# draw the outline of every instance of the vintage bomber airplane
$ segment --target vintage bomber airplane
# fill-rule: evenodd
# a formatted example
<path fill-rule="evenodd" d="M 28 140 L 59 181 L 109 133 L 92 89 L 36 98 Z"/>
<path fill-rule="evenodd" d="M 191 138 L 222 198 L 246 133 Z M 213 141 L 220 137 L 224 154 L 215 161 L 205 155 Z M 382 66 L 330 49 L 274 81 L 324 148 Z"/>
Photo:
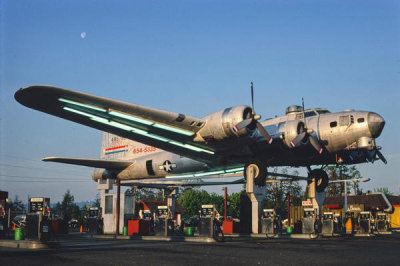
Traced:
<path fill-rule="evenodd" d="M 226 175 L 244 172 L 245 179 L 248 167 L 254 167 L 256 185 L 264 185 L 268 174 L 267 167 L 282 166 L 307 167 L 310 178 L 317 178 L 317 191 L 323 191 L 328 183 L 328 176 L 320 166 L 331 164 L 354 164 L 374 161 L 378 158 L 387 163 L 375 141 L 382 131 L 386 121 L 375 112 L 347 110 L 342 112 L 332 113 L 322 108 L 304 110 L 304 106 L 288 106 L 285 115 L 259 122 L 260 116 L 255 114 L 253 102 L 253 86 L 251 86 L 252 107 L 242 105 L 224 109 L 201 118 L 197 118 L 178 113 L 174 113 L 51 86 L 28 86 L 15 92 L 15 100 L 28 107 L 107 132 L 103 137 L 102 159 L 83 159 L 50 157 L 42 160 L 95 167 L 93 179 L 118 178 L 122 180 L 153 179 L 175 176 L 186 178 L 210 175 Z M 129 143 L 121 144 L 125 139 L 134 140 Z M 311 169 L 311 165 L 318 168 Z"/>

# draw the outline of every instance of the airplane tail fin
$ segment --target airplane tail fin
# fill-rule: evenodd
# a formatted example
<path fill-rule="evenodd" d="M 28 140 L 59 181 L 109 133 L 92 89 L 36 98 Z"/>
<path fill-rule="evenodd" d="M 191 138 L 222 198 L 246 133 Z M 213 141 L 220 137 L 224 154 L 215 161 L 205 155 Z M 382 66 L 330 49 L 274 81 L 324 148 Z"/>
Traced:
<path fill-rule="evenodd" d="M 104 160 L 132 160 L 152 153 L 161 151 L 160 149 L 128 139 L 106 132 L 103 132 L 100 158 Z"/>
<path fill-rule="evenodd" d="M 46 161 L 62 163 L 85 166 L 97 168 L 102 168 L 110 170 L 122 170 L 135 163 L 135 159 L 136 159 L 149 154 L 161 151 L 160 149 L 121 137 L 107 132 L 103 132 L 100 159 L 65 158 L 59 157 L 48 157 L 41 160 Z"/>

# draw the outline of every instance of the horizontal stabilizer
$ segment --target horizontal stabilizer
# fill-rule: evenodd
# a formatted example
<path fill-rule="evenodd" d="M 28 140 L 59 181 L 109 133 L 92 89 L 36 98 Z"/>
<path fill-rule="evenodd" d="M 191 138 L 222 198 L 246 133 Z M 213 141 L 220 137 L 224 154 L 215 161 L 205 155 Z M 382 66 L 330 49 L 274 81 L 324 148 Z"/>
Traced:
<path fill-rule="evenodd" d="M 124 169 L 134 163 L 135 162 L 129 161 L 115 161 L 111 160 L 91 159 L 72 158 L 52 157 L 49 157 L 42 159 L 44 161 L 49 162 L 47 161 L 69 164 L 85 166 L 98 168 L 113 169 Z"/>

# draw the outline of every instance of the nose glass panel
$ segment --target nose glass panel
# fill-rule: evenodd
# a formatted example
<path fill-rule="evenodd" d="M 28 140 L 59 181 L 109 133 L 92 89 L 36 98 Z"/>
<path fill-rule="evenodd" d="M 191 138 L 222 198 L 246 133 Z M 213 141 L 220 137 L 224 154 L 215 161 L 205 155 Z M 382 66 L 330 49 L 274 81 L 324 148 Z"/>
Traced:
<path fill-rule="evenodd" d="M 372 137 L 375 138 L 379 137 L 383 129 L 385 124 L 385 120 L 379 115 L 375 113 L 371 112 L 368 115 L 368 126 Z"/>

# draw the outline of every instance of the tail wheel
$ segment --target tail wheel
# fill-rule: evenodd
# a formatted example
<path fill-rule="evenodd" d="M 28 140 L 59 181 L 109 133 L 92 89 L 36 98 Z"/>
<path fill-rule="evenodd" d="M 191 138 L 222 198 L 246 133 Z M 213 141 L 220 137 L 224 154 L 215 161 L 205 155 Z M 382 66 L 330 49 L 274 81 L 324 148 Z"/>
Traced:
<path fill-rule="evenodd" d="M 256 185 L 261 187 L 266 185 L 265 184 L 267 175 L 267 170 L 266 163 L 264 163 L 261 161 L 256 161 L 246 164 L 245 168 L 244 175 L 245 180 L 247 180 L 247 176 L 250 175 L 250 171 L 254 171 L 253 176 L 254 174 L 254 181 Z"/>
<path fill-rule="evenodd" d="M 329 180 L 327 173 L 324 170 L 320 169 L 315 169 L 311 171 L 308 176 L 310 178 L 315 178 L 315 183 L 316 191 L 320 193 L 324 192 L 325 188 L 328 186 Z"/>

